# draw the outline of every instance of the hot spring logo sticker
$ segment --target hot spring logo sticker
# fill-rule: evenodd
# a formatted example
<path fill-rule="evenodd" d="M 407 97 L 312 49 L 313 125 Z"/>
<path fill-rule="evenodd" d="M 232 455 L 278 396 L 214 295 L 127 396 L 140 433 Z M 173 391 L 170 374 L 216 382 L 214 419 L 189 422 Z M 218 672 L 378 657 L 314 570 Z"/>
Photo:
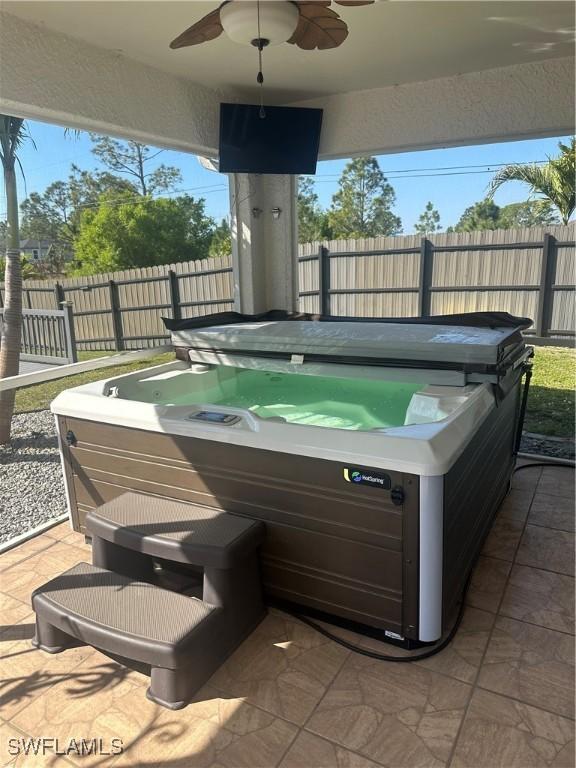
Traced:
<path fill-rule="evenodd" d="M 387 490 L 391 489 L 391 481 L 390 476 L 384 473 L 372 471 L 372 470 L 349 467 L 345 467 L 343 470 L 344 479 L 349 483 L 360 485 L 367 485 Z"/>

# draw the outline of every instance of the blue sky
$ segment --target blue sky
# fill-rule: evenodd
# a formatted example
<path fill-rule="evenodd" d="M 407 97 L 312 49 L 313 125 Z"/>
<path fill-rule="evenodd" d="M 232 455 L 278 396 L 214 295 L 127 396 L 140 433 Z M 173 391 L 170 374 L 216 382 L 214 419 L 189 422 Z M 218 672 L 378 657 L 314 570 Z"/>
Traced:
<path fill-rule="evenodd" d="M 484 197 L 492 173 L 486 169 L 497 164 L 545 160 L 547 156 L 557 154 L 557 138 L 553 138 L 379 156 L 379 161 L 396 192 L 395 212 L 402 218 L 404 233 L 410 233 L 427 202 L 431 200 L 440 211 L 442 229 L 456 223 L 465 208 Z M 28 143 L 19 152 L 27 180 L 18 179 L 20 200 L 33 191 L 42 191 L 53 181 L 67 177 L 71 162 L 83 169 L 96 169 L 100 167 L 90 150 L 91 144 L 88 134 L 81 134 L 79 138 L 65 135 L 62 127 L 36 122 L 28 122 L 29 128 L 37 148 Z M 203 169 L 193 155 L 166 150 L 156 161 L 176 166 L 182 171 L 183 181 L 179 188 L 196 197 L 205 197 L 207 213 L 217 219 L 227 217 L 228 209 L 227 177 Z M 324 207 L 328 207 L 337 186 L 338 177 L 346 160 L 319 162 L 316 177 L 316 189 Z M 526 199 L 527 191 L 525 185 L 510 183 L 499 190 L 494 200 L 501 205 Z M 1 199 L 0 215 L 5 216 L 5 200 Z"/>

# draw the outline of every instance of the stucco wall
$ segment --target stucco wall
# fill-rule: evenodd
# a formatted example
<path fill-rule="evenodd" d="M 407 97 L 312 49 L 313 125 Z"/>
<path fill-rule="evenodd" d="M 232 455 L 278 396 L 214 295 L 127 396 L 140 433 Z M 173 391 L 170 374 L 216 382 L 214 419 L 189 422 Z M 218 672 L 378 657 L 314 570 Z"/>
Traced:
<path fill-rule="evenodd" d="M 565 135 L 574 132 L 574 59 L 569 57 L 519 65 L 388 88 L 360 91 L 301 102 L 297 106 L 321 107 L 325 109 L 320 152 L 322 158 L 395 152 L 439 147 L 514 140 L 540 136 Z"/>
<path fill-rule="evenodd" d="M 233 99 L 232 95 L 212 90 L 126 58 L 122 54 L 92 46 L 70 37 L 26 22 L 12 15 L 3 13 L 0 17 L 0 110 L 4 113 L 129 138 L 170 148 L 199 153 L 216 153 L 220 101 Z"/>
<path fill-rule="evenodd" d="M 220 100 L 234 100 L 235 94 L 215 91 L 131 60 L 117 52 L 101 49 L 24 21 L 7 13 L 0 15 L 0 108 L 4 113 L 45 120 L 196 153 L 216 155 L 218 144 L 218 107 Z M 383 153 L 569 133 L 574 130 L 574 59 L 554 59 L 382 89 L 358 91 L 306 101 L 301 105 L 324 107 L 325 114 L 320 157 L 342 157 L 365 153 Z M 195 78 L 201 82 L 201 72 Z"/>

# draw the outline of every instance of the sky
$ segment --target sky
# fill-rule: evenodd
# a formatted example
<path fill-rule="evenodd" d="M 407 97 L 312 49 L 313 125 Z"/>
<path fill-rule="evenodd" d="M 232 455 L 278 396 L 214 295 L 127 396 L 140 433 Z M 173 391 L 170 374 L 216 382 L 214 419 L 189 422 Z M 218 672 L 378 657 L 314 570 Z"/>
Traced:
<path fill-rule="evenodd" d="M 405 234 L 414 232 L 414 226 L 429 200 L 440 212 L 442 230 L 455 224 L 466 207 L 484 198 L 495 166 L 515 162 L 541 161 L 557 154 L 558 138 L 550 138 L 385 155 L 378 157 L 380 165 L 396 192 L 395 214 L 400 216 Z M 19 152 L 26 179 L 18 178 L 20 201 L 33 191 L 42 192 L 53 181 L 66 179 L 72 162 L 84 170 L 94 170 L 103 168 L 91 152 L 91 141 L 85 132 L 76 137 L 71 133 L 65 135 L 64 128 L 44 123 L 28 121 L 28 126 L 35 144 L 26 143 Z M 219 220 L 229 215 L 227 176 L 203 169 L 194 155 L 166 150 L 154 162 L 177 166 L 181 171 L 183 180 L 177 189 L 196 197 L 205 197 L 207 214 Z M 346 159 L 319 162 L 315 179 L 316 190 L 323 208 L 329 206 Z M 503 205 L 528 199 L 527 187 L 519 183 L 505 184 L 496 194 L 495 203 Z M 5 197 L 0 200 L 0 217 L 5 218 Z"/>

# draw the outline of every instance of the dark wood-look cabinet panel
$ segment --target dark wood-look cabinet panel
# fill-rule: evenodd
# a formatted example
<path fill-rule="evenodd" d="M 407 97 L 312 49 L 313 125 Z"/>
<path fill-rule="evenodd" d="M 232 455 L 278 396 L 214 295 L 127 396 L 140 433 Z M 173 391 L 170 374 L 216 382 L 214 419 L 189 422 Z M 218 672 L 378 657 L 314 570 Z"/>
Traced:
<path fill-rule="evenodd" d="M 401 547 L 402 525 L 402 513 L 395 507 L 389 510 L 386 503 L 377 504 L 378 499 L 365 501 L 359 497 L 363 494 L 339 493 L 336 489 L 288 482 L 269 475 L 240 473 L 207 465 L 193 465 L 185 462 L 171 463 L 135 454 L 110 454 L 102 450 L 78 446 L 70 450 L 77 485 L 85 485 L 89 496 L 93 491 L 89 488 L 93 480 L 107 481 L 113 475 L 116 483 L 122 485 L 124 478 L 131 478 L 145 485 L 139 489 L 165 496 L 165 488 L 172 488 L 189 496 L 191 501 L 257 517 L 266 517 L 266 510 L 273 510 L 284 523 L 298 525 L 302 516 L 307 527 L 332 531 L 337 525 L 343 529 L 340 534 L 371 543 L 377 538 L 381 546 L 397 550 Z M 387 494 L 378 491 L 381 502 L 387 502 Z M 346 488 L 348 484 L 338 477 L 339 484 Z M 350 503 L 354 504 L 354 515 L 350 514 Z"/>
<path fill-rule="evenodd" d="M 500 505 L 507 492 L 515 461 L 513 453 L 520 393 L 519 382 L 489 415 L 485 422 L 445 478 L 444 489 L 444 543 L 443 600 L 444 626 L 448 624 L 453 616 L 471 570 L 476 560 Z"/>
<path fill-rule="evenodd" d="M 384 630 L 391 630 L 402 635 L 402 604 L 401 595 L 390 597 L 385 594 L 362 589 L 337 580 L 300 570 L 287 569 L 283 563 L 278 564 L 264 556 L 262 564 L 262 573 L 267 592 L 271 596 L 280 600 L 302 605 L 357 623 Z"/>
<path fill-rule="evenodd" d="M 61 433 L 74 433 L 73 445 L 63 448 L 75 528 L 83 530 L 87 511 L 130 490 L 212 506 L 263 520 L 269 532 L 261 553 L 265 590 L 272 596 L 351 620 L 401 633 L 404 619 L 413 625 L 417 598 L 418 477 L 389 472 L 392 485 L 408 488 L 406 508 L 392 504 L 389 491 L 345 482 L 342 465 L 328 461 L 180 436 L 149 432 L 84 420 L 61 417 Z M 403 595 L 410 593 L 408 617 L 404 618 Z M 410 558 L 404 551 L 404 538 L 410 542 Z"/>

